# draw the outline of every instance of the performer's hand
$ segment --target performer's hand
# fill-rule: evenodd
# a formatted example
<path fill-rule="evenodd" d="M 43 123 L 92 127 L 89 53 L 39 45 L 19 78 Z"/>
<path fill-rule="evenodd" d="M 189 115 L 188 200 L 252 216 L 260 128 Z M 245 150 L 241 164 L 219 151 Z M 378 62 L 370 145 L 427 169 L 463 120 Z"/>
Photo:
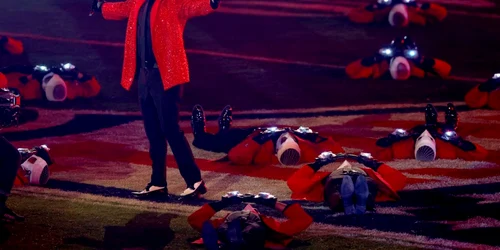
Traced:
<path fill-rule="evenodd" d="M 238 191 L 231 191 L 233 192 L 229 192 L 223 196 L 222 195 L 221 201 L 222 201 L 228 205 L 240 204 L 243 200 L 243 195 Z"/>
<path fill-rule="evenodd" d="M 357 161 L 365 166 L 377 171 L 378 169 L 382 164 L 382 163 L 377 161 L 371 157 L 371 154 L 366 154 L 362 153 L 357 157 Z"/>
<path fill-rule="evenodd" d="M 210 0 L 210 5 L 212 9 L 216 9 L 218 8 L 220 4 L 220 0 Z"/>
<path fill-rule="evenodd" d="M 101 10 L 102 4 L 105 2 L 102 0 L 93 0 L 92 6 L 91 7 L 91 11 L 89 15 L 90 16 L 91 16 L 96 12 L 102 13 L 101 12 L 103 11 Z"/>
<path fill-rule="evenodd" d="M 269 193 L 261 192 L 259 194 L 254 196 L 253 202 L 273 208 L 274 208 L 277 202 L 277 198 L 273 195 Z"/>

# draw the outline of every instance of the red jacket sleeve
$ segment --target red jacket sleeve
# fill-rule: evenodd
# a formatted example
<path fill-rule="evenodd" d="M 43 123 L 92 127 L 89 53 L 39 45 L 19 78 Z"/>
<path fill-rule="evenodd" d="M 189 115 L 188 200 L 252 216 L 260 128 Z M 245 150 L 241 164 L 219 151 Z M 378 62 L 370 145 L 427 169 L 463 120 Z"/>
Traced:
<path fill-rule="evenodd" d="M 7 88 L 8 86 L 8 81 L 6 77 L 3 73 L 0 73 L 0 88 Z"/>
<path fill-rule="evenodd" d="M 7 43 L 4 44 L 4 47 L 10 54 L 15 55 L 19 55 L 23 53 L 24 51 L 23 43 L 22 42 L 12 38 L 8 37 L 7 39 Z"/>
<path fill-rule="evenodd" d="M 188 222 L 191 226 L 194 229 L 200 232 L 201 232 L 203 224 L 207 221 L 210 220 L 213 225 L 215 229 L 216 228 L 222 223 L 224 219 L 219 219 L 209 220 L 213 217 L 216 213 L 209 204 L 204 204 L 203 206 L 188 217 Z"/>
<path fill-rule="evenodd" d="M 313 222 L 313 218 L 308 214 L 304 210 L 299 204 L 295 203 L 287 207 L 284 212 L 284 216 L 289 220 L 283 221 L 285 222 L 280 222 L 270 217 L 262 216 L 263 221 L 268 227 L 274 231 L 287 236 L 291 237 L 300 233 L 308 228 Z"/>
<path fill-rule="evenodd" d="M 105 19 L 110 20 L 123 20 L 128 18 L 133 4 L 135 0 L 127 0 L 123 2 L 108 2 L 103 4 L 102 7 L 102 14 Z"/>
<path fill-rule="evenodd" d="M 487 105 L 489 93 L 487 92 L 483 92 L 479 91 L 478 86 L 479 88 L 479 84 L 472 88 L 474 89 L 469 90 L 465 96 L 465 101 L 468 107 L 476 109 L 477 108 L 481 108 Z"/>
<path fill-rule="evenodd" d="M 488 104 L 488 106 L 492 109 L 496 110 L 500 110 L 500 89 L 496 89 L 489 93 Z"/>
<path fill-rule="evenodd" d="M 439 59 L 434 58 L 435 63 L 433 67 L 433 70 L 441 77 L 445 78 L 449 76 L 452 68 L 451 65 L 444 61 Z"/>
<path fill-rule="evenodd" d="M 262 165 L 279 164 L 279 162 L 275 154 L 275 149 L 274 144 L 272 140 L 268 140 L 270 141 L 265 142 L 260 148 L 254 158 L 254 164 L 257 165 Z"/>
<path fill-rule="evenodd" d="M 348 13 L 348 17 L 350 20 L 351 21 L 355 23 L 360 23 L 364 24 L 371 23 L 375 21 L 375 13 L 372 11 L 370 11 L 366 10 L 365 6 L 361 6 L 363 7 L 356 8 L 354 9 Z"/>
<path fill-rule="evenodd" d="M 94 76 L 93 78 L 85 82 L 71 81 L 67 81 L 66 83 L 68 90 L 68 99 L 72 100 L 73 99 L 81 97 L 82 98 L 89 98 L 97 96 L 99 94 L 101 87 L 99 83 Z"/>
<path fill-rule="evenodd" d="M 409 138 L 395 143 L 391 146 L 392 150 L 392 155 L 394 159 L 412 159 L 415 157 L 414 154 L 415 143 L 413 139 Z"/>
<path fill-rule="evenodd" d="M 388 165 L 384 164 L 383 164 L 378 168 L 377 173 L 378 173 L 382 176 L 385 181 L 390 184 L 390 185 L 396 192 L 402 190 L 406 185 L 407 177 L 398 170 L 393 168 Z"/>
<path fill-rule="evenodd" d="M 385 61 L 379 62 L 381 63 L 376 63 L 371 66 L 365 66 L 361 64 L 362 59 L 356 60 L 358 61 L 353 62 L 347 66 L 345 70 L 347 75 L 351 78 L 354 79 L 371 78 L 375 78 L 373 79 L 379 78 L 384 74 L 386 73 L 389 68 L 389 64 Z"/>
<path fill-rule="evenodd" d="M 179 10 L 179 17 L 183 19 L 188 19 L 193 17 L 207 15 L 214 11 L 210 5 L 210 0 L 178 0 L 180 1 Z"/>
<path fill-rule="evenodd" d="M 436 158 L 439 159 L 456 159 L 458 158 L 457 151 L 458 148 L 450 143 L 444 141 L 441 139 L 437 138 L 435 139 L 436 143 Z"/>
<path fill-rule="evenodd" d="M 244 140 L 240 143 L 231 149 L 228 153 L 228 157 L 231 162 L 238 165 L 248 165 L 252 164 L 254 158 L 256 154 L 257 154 L 261 147 L 257 142 L 253 140 L 253 137 L 257 135 L 258 130 L 250 135 Z"/>
<path fill-rule="evenodd" d="M 323 194 L 324 188 L 322 180 L 330 174 L 326 172 L 315 172 L 312 168 L 307 165 L 304 165 L 293 174 L 287 181 L 288 186 L 292 192 L 292 198 L 297 199 L 305 199 L 310 201 L 319 202 L 324 200 Z"/>
<path fill-rule="evenodd" d="M 483 147 L 479 145 L 474 143 L 476 150 L 472 151 L 464 151 L 459 148 L 456 148 L 457 156 L 459 158 L 468 161 L 483 161 L 487 159 L 488 155 L 488 151 Z"/>

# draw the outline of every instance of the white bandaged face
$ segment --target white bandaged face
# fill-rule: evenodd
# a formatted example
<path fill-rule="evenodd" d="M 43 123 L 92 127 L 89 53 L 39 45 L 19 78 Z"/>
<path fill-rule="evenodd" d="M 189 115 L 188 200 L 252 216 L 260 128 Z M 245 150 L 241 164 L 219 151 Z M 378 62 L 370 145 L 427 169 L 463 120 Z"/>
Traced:
<path fill-rule="evenodd" d="M 389 70 L 392 78 L 396 80 L 406 80 L 410 78 L 411 74 L 411 68 L 410 64 L 407 59 L 401 56 L 397 56 L 391 60 L 389 67 Z"/>
<path fill-rule="evenodd" d="M 396 5 L 392 7 L 391 11 L 389 13 L 388 20 L 391 26 L 396 27 L 405 27 L 408 25 L 409 21 L 407 7 L 405 4 L 396 4 Z"/>
<path fill-rule="evenodd" d="M 67 87 L 65 82 L 59 75 L 52 73 L 48 73 L 50 74 L 45 75 L 42 81 L 42 87 L 45 93 L 47 100 L 56 102 L 60 102 L 66 100 L 67 96 Z"/>
<path fill-rule="evenodd" d="M 301 154 L 300 148 L 294 135 L 290 133 L 283 133 L 278 139 L 276 143 L 276 155 L 280 163 L 284 165 L 295 165 L 299 162 Z"/>
<path fill-rule="evenodd" d="M 436 157 L 436 144 L 435 140 L 427 130 L 425 130 L 417 139 L 415 143 L 415 156 L 416 160 L 423 161 L 434 161 Z"/>

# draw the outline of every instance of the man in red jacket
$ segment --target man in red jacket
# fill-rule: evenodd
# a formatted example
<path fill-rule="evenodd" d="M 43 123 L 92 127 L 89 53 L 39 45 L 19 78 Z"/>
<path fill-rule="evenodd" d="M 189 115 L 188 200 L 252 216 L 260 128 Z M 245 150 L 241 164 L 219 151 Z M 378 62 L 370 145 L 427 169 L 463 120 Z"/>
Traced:
<path fill-rule="evenodd" d="M 459 159 L 479 161 L 487 159 L 488 151 L 483 147 L 475 143 L 466 140 L 459 136 L 456 131 L 458 127 L 459 117 L 454 105 L 449 103 L 445 112 L 445 123 L 439 123 L 437 119 L 438 114 L 435 108 L 432 104 L 428 104 L 425 109 L 425 124 L 418 125 L 407 131 L 401 129 L 397 129 L 392 133 L 384 138 L 380 138 L 376 143 L 378 149 L 374 154 L 377 159 L 385 160 L 402 159 L 416 159 L 420 161 L 432 161 L 436 159 Z"/>
<path fill-rule="evenodd" d="M 206 193 L 206 188 L 199 169 L 195 162 L 191 149 L 179 125 L 179 113 L 183 84 L 189 82 L 189 73 L 186 53 L 184 48 L 183 33 L 186 22 L 189 18 L 209 14 L 219 6 L 219 0 L 128 0 L 121 2 L 105 2 L 95 0 L 92 7 L 94 12 L 101 12 L 104 18 L 110 20 L 123 20 L 128 18 L 125 46 L 123 70 L 121 84 L 126 90 L 130 89 L 133 82 L 138 82 L 140 100 L 146 134 L 150 143 L 150 155 L 153 163 L 151 181 L 143 191 L 133 193 L 140 196 L 155 193 L 168 193 L 166 178 L 166 163 L 167 141 L 172 148 L 179 170 L 187 185 L 187 189 L 180 196 L 195 196 Z"/>
<path fill-rule="evenodd" d="M 206 121 L 203 109 L 200 105 L 196 105 L 193 109 L 191 125 L 193 130 L 194 138 L 193 145 L 201 149 L 216 152 L 223 152 L 228 153 L 228 157 L 231 162 L 238 165 L 267 165 L 272 164 L 295 165 L 301 163 L 313 162 L 318 154 L 325 151 L 344 152 L 340 144 L 336 142 L 330 137 L 324 137 L 306 127 L 300 127 L 294 130 L 288 127 L 282 128 L 275 127 L 265 128 L 232 128 L 232 108 L 228 105 L 223 109 L 219 118 L 219 130 L 216 134 L 206 133 Z"/>
<path fill-rule="evenodd" d="M 362 154 L 358 155 L 350 154 L 334 154 L 330 152 L 324 152 L 318 157 L 314 163 L 305 165 L 294 173 L 288 180 L 287 183 L 292 192 L 292 199 L 308 200 L 314 202 L 324 202 L 335 212 L 343 211 L 347 214 L 364 214 L 367 209 L 370 210 L 374 208 L 374 202 L 379 201 L 386 201 L 399 199 L 397 192 L 404 188 L 406 184 L 406 177 L 400 172 L 383 163 L 376 161 L 368 154 Z M 353 159 L 365 166 L 352 166 L 349 162 L 345 161 L 339 168 L 332 172 L 317 172 L 320 168 L 336 161 L 347 159 Z"/>
<path fill-rule="evenodd" d="M 209 203 L 204 205 L 188 217 L 188 223 L 196 230 L 202 233 L 202 240 L 195 241 L 194 244 L 204 244 L 208 250 L 219 249 L 219 243 L 229 247 L 229 249 L 262 249 L 266 248 L 279 249 L 285 248 L 292 240 L 294 236 L 307 229 L 312 224 L 313 220 L 303 209 L 299 204 L 293 204 L 287 205 L 277 201 L 277 198 L 267 193 L 260 193 L 254 196 L 249 194 L 243 195 L 236 191 L 229 193 L 222 197 L 221 201 Z M 284 214 L 289 219 L 282 222 L 261 214 L 255 209 L 251 205 L 247 205 L 244 210 L 227 214 L 224 218 L 216 219 L 211 219 L 218 211 L 235 204 L 239 204 L 243 202 L 254 203 L 276 209 Z"/>

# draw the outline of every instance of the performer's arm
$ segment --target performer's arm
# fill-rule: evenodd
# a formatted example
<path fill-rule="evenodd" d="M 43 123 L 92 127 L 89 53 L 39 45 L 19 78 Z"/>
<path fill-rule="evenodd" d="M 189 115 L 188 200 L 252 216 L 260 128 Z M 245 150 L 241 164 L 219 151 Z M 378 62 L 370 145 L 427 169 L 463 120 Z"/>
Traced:
<path fill-rule="evenodd" d="M 103 17 L 108 20 L 123 20 L 128 18 L 130 13 L 133 2 L 132 0 L 127 0 L 123 2 L 107 2 L 102 4 L 101 9 Z"/>
<path fill-rule="evenodd" d="M 434 58 L 424 57 L 423 56 L 418 64 L 426 73 L 429 73 L 434 74 L 440 77 L 445 78 L 449 76 L 451 71 L 451 64 L 450 66 L 447 62 Z"/>
<path fill-rule="evenodd" d="M 203 224 L 204 222 L 209 220 L 219 211 L 232 204 L 227 201 L 223 200 L 221 201 L 214 202 L 207 204 L 203 205 L 200 209 L 196 211 L 188 217 L 188 222 L 191 226 L 191 227 L 200 232 L 201 232 Z M 215 228 L 216 226 L 217 228 L 217 221 L 211 221 Z"/>
<path fill-rule="evenodd" d="M 373 78 L 379 78 L 386 73 L 389 68 L 389 65 L 386 60 L 383 60 L 377 53 L 376 55 L 358 60 L 348 65 L 345 70 L 347 75 L 352 79 Z"/>
<path fill-rule="evenodd" d="M 287 220 L 279 224 L 277 231 L 288 236 L 293 236 L 298 234 L 307 229 L 313 222 L 313 218 L 308 214 L 304 210 L 298 203 L 287 205 L 281 202 L 277 202 L 274 208 L 283 213 Z"/>
<path fill-rule="evenodd" d="M 312 191 L 312 190 L 325 176 L 316 172 L 321 168 L 313 164 L 308 164 L 310 165 L 305 165 L 299 169 L 287 180 L 287 184 L 290 189 L 293 193 L 302 194 L 306 194 Z"/>
<path fill-rule="evenodd" d="M 3 73 L 0 72 L 0 88 L 7 88 L 8 86 L 8 81 L 6 77 Z"/>
<path fill-rule="evenodd" d="M 252 164 L 254 158 L 259 151 L 262 146 L 253 138 L 261 133 L 258 130 L 250 135 L 244 140 L 240 143 L 231 149 L 228 153 L 228 157 L 231 162 L 235 164 L 242 165 L 248 165 Z"/>
<path fill-rule="evenodd" d="M 207 15 L 209 14 L 219 7 L 220 0 L 180 0 L 179 13 L 179 17 L 183 19 L 188 19 L 193 17 Z"/>
<path fill-rule="evenodd" d="M 23 44 L 22 42 L 12 38 L 4 36 L 0 36 L 0 45 L 11 54 L 14 55 L 19 55 L 23 53 L 24 49 Z"/>

